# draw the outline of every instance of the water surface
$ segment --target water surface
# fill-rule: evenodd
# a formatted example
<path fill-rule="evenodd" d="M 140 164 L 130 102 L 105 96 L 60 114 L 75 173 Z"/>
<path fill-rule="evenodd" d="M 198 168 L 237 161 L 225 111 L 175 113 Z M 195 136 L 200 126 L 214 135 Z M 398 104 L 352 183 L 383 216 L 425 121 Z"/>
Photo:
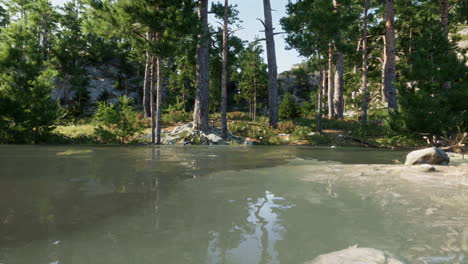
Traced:
<path fill-rule="evenodd" d="M 390 252 L 408 263 L 454 263 L 457 258 L 461 264 L 468 250 L 468 214 L 466 210 L 458 210 L 452 201 L 463 201 L 468 194 L 466 189 L 455 190 L 420 186 L 416 188 L 393 174 L 381 175 L 374 166 L 368 168 L 351 164 L 390 164 L 403 161 L 405 153 L 362 149 L 322 149 L 303 147 L 64 147 L 39 146 L 0 146 L 0 264 L 56 264 L 113 263 L 117 264 L 176 263 L 302 263 L 322 254 L 355 245 L 376 248 Z"/>

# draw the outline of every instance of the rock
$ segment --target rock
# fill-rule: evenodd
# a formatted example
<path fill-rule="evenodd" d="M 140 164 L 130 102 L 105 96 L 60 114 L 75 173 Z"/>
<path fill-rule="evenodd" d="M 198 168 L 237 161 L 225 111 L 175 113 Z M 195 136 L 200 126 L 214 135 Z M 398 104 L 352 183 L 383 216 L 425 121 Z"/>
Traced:
<path fill-rule="evenodd" d="M 211 125 L 205 132 L 199 131 L 194 129 L 193 123 L 188 123 L 181 126 L 176 127 L 171 133 L 168 133 L 163 137 L 162 142 L 163 144 L 174 145 L 176 144 L 181 145 L 216 145 L 239 144 L 246 144 L 246 140 L 242 138 L 229 134 L 227 141 L 223 140 L 221 136 L 223 131 Z"/>
<path fill-rule="evenodd" d="M 371 248 L 364 248 L 350 247 L 350 248 L 322 255 L 309 262 L 305 262 L 305 264 L 404 264 L 396 259 L 389 256 L 383 252 L 379 250 Z"/>
<path fill-rule="evenodd" d="M 405 165 L 430 164 L 431 165 L 447 165 L 450 161 L 450 159 L 446 152 L 438 148 L 433 147 L 435 148 L 430 148 L 414 151 L 410 153 L 407 155 Z"/>
<path fill-rule="evenodd" d="M 436 170 L 436 168 L 432 165 L 427 164 L 423 164 L 421 165 L 420 166 L 420 170 L 423 172 L 435 172 Z"/>
<path fill-rule="evenodd" d="M 209 135 L 204 135 L 205 137 L 213 143 L 216 144 L 225 144 L 224 140 L 221 137 L 214 134 L 207 134 Z"/>

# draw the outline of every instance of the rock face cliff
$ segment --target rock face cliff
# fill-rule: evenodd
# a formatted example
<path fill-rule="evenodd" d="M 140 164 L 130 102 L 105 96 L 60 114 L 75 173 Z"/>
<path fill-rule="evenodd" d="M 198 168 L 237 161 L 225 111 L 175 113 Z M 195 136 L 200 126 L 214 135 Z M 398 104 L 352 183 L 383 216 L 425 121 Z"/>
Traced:
<path fill-rule="evenodd" d="M 306 70 L 301 68 L 301 66 L 297 66 L 292 69 L 288 71 L 282 73 L 278 75 L 279 89 L 279 93 L 281 97 L 287 93 L 291 94 L 296 101 L 296 102 L 300 104 L 304 102 L 311 102 L 311 92 L 315 91 L 319 83 L 319 77 L 317 73 L 309 74 Z"/>
<path fill-rule="evenodd" d="M 122 63 L 117 58 L 112 58 L 95 65 L 91 64 L 84 67 L 84 73 L 81 78 L 87 79 L 85 87 L 73 87 L 70 82 L 59 77 L 56 81 L 56 87 L 52 95 L 54 99 L 59 99 L 66 105 L 70 102 L 77 101 L 78 94 L 77 90 L 79 89 L 81 94 L 85 94 L 83 102 L 85 110 L 91 110 L 95 108 L 98 101 L 106 101 L 116 103 L 119 96 L 125 95 L 134 99 L 137 105 L 141 105 L 142 101 L 142 95 L 143 78 L 136 65 L 130 70 L 136 74 L 129 74 L 124 72 Z"/>

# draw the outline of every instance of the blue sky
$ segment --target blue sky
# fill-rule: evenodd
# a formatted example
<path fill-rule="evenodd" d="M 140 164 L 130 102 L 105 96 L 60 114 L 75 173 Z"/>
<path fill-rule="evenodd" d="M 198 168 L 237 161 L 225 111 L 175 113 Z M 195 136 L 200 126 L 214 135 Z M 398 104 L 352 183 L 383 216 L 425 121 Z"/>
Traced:
<path fill-rule="evenodd" d="M 237 4 L 240 18 L 243 21 L 242 26 L 242 30 L 236 32 L 236 35 L 245 40 L 251 41 L 255 39 L 256 36 L 263 38 L 265 33 L 259 32 L 264 28 L 256 18 L 263 18 L 263 0 L 230 0 L 230 4 Z M 286 50 L 286 44 L 283 36 L 278 34 L 275 38 L 276 42 L 278 69 L 279 73 L 290 69 L 293 64 L 301 63 L 302 59 L 295 50 Z M 279 23 L 281 17 L 285 16 L 285 6 L 288 1 L 286 0 L 271 0 L 272 9 L 274 10 L 273 14 L 274 26 L 278 32 L 283 31 Z M 53 4 L 61 5 L 68 0 L 52 0 Z M 211 23 L 215 20 L 212 16 L 210 18 Z M 210 2 L 216 2 L 219 0 L 210 0 Z"/>

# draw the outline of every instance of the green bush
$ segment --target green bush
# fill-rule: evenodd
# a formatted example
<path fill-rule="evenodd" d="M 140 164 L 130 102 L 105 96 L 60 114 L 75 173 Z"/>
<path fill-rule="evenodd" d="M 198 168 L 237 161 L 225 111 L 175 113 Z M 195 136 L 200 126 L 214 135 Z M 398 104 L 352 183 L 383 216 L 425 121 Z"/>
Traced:
<path fill-rule="evenodd" d="M 324 135 L 315 134 L 308 137 L 310 144 L 315 145 L 328 145 L 332 142 L 328 135 Z"/>
<path fill-rule="evenodd" d="M 284 121 L 282 122 L 278 122 L 277 125 L 278 130 L 284 133 L 292 133 L 294 129 L 294 122 L 292 121 Z"/>
<path fill-rule="evenodd" d="M 282 102 L 279 108 L 279 115 L 281 119 L 293 119 L 299 117 L 301 112 L 299 107 L 296 103 L 293 97 L 288 93 L 284 95 Z"/>
<path fill-rule="evenodd" d="M 94 117 L 98 127 L 95 130 L 96 135 L 103 143 L 118 143 L 123 144 L 133 140 L 144 130 L 144 123 L 138 112 L 134 111 L 131 105 L 132 101 L 129 97 L 123 96 L 119 98 L 119 102 L 117 105 L 109 104 L 105 102 L 99 102 L 97 111 Z"/>
<path fill-rule="evenodd" d="M 162 122 L 166 124 L 170 123 L 187 122 L 191 121 L 193 118 L 193 113 L 189 112 L 187 112 L 180 110 L 176 110 L 178 111 L 173 111 L 165 113 L 162 117 Z"/>
<path fill-rule="evenodd" d="M 243 137 L 248 137 L 252 138 L 257 139 L 262 143 L 266 144 L 270 143 L 270 139 L 271 139 L 277 136 L 273 130 L 270 126 L 266 124 L 256 123 L 254 124 L 246 122 L 233 122 L 228 125 L 229 131 L 235 135 Z"/>
<path fill-rule="evenodd" d="M 316 112 L 316 104 L 309 102 L 305 102 L 301 107 L 300 105 L 301 116 L 307 118 L 311 117 L 315 117 L 317 113 Z"/>
<path fill-rule="evenodd" d="M 295 127 L 292 133 L 292 138 L 293 138 L 297 140 L 307 140 L 312 131 L 311 130 L 310 128 L 302 126 L 298 126 L 296 127 Z"/>

